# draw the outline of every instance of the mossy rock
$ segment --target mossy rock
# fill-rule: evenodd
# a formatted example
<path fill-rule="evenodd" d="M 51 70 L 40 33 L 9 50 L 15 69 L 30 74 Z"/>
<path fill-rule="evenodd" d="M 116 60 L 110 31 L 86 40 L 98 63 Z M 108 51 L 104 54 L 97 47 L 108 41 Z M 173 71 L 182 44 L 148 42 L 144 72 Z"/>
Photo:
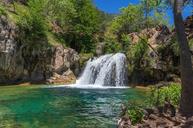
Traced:
<path fill-rule="evenodd" d="M 80 66 L 81 68 L 84 67 L 85 63 L 92 57 L 94 56 L 93 53 L 81 53 L 80 56 Z"/>

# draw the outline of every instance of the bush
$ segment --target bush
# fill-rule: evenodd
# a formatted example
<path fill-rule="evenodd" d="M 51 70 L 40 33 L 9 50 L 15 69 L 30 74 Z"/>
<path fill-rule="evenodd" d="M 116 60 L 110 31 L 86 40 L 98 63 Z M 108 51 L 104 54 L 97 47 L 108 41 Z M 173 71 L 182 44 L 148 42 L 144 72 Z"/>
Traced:
<path fill-rule="evenodd" d="M 151 90 L 151 93 L 147 101 L 146 100 L 146 104 L 149 106 L 152 106 L 163 105 L 166 98 L 167 99 L 171 102 L 172 106 L 173 104 L 176 108 L 179 104 L 181 91 L 181 86 L 178 84 L 172 83 L 172 84 L 166 87 L 161 88 L 159 89 L 155 87 L 154 86 Z"/>
<path fill-rule="evenodd" d="M 140 39 L 138 43 L 130 45 L 127 53 L 127 58 L 129 58 L 128 62 L 129 62 L 128 68 L 129 66 L 129 72 L 132 72 L 141 69 L 139 68 L 143 68 L 147 67 L 145 64 L 145 67 L 143 67 L 142 62 L 146 60 L 149 61 L 148 59 L 150 59 L 147 56 L 148 51 L 148 47 L 147 40 L 143 38 L 144 39 Z"/>
<path fill-rule="evenodd" d="M 4 8 L 1 4 L 0 2 L 0 15 L 6 15 L 5 9 Z"/>
<path fill-rule="evenodd" d="M 181 86 L 179 84 L 173 83 L 172 84 L 165 87 L 159 89 L 155 87 L 153 87 L 151 88 L 151 92 L 149 96 L 145 102 L 143 103 L 145 104 L 136 104 L 134 101 L 132 104 L 128 104 L 127 109 L 127 113 L 133 125 L 140 122 L 143 118 L 144 117 L 143 108 L 149 108 L 160 105 L 161 106 L 165 105 L 164 104 L 165 99 L 168 98 L 172 105 L 174 105 L 176 108 L 179 104 L 180 98 Z"/>
<path fill-rule="evenodd" d="M 40 39 L 41 39 L 46 36 L 46 23 L 45 18 L 43 12 L 44 6 L 44 2 L 41 0 L 31 0 L 28 2 L 29 10 L 22 14 L 22 16 L 20 16 L 17 24 L 19 27 L 21 32 L 20 35 L 21 42 L 26 42 L 28 43 L 36 41 Z"/>
<path fill-rule="evenodd" d="M 117 42 L 115 42 L 111 41 L 113 42 L 110 41 L 105 43 L 105 48 L 104 48 L 106 53 L 115 53 L 122 52 L 121 45 Z"/>
<path fill-rule="evenodd" d="M 131 118 L 131 123 L 134 124 L 138 123 L 139 122 L 143 119 L 144 115 L 143 110 L 138 107 L 134 106 L 135 107 L 129 107 L 128 111 L 126 112 L 128 113 L 130 120 Z"/>

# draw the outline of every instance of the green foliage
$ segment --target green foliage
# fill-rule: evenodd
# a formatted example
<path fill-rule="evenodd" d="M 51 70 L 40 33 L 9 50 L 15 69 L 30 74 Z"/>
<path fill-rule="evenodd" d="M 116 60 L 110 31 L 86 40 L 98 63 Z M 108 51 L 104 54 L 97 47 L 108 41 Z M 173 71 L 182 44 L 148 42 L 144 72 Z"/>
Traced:
<path fill-rule="evenodd" d="M 177 41 L 177 38 L 176 37 L 172 39 L 171 42 L 171 47 L 173 51 L 176 56 L 179 56 L 180 52 L 179 45 Z"/>
<path fill-rule="evenodd" d="M 167 99 L 171 102 L 171 104 L 177 107 L 179 105 L 181 90 L 181 86 L 178 84 L 172 83 L 172 84 L 166 87 L 165 87 L 158 89 L 155 87 L 154 86 L 151 90 L 151 94 L 146 102 L 148 106 L 152 106 L 163 105 L 166 98 Z"/>
<path fill-rule="evenodd" d="M 3 6 L 3 4 L 2 6 L 0 2 L 0 15 L 6 15 L 5 8 Z"/>
<path fill-rule="evenodd" d="M 154 24 L 155 26 L 154 22 L 158 24 L 168 24 L 168 21 L 165 19 L 168 19 L 165 13 L 165 10 L 164 10 L 167 6 L 167 4 L 162 0 L 141 0 L 141 4 L 143 9 L 143 11 L 146 16 L 145 20 L 146 19 L 147 26 L 150 27 Z M 151 15 L 153 16 L 150 16 Z"/>
<path fill-rule="evenodd" d="M 133 107 L 129 107 L 127 113 L 129 117 L 130 118 L 133 125 L 139 122 L 143 119 L 144 115 L 144 114 L 142 109 L 136 106 L 131 106 Z"/>
<path fill-rule="evenodd" d="M 62 29 L 67 29 L 70 25 L 71 21 L 72 23 L 72 18 L 76 17 L 77 16 L 75 8 L 72 2 L 70 1 L 72 0 L 48 0 L 47 5 L 47 11 L 49 18 L 51 21 L 55 21 L 59 22 L 60 26 L 65 27 Z"/>
<path fill-rule="evenodd" d="M 80 64 L 80 67 L 84 67 L 87 61 L 94 56 L 92 53 L 81 53 L 79 54 L 80 58 L 80 62 L 79 60 Z"/>
<path fill-rule="evenodd" d="M 106 39 L 105 48 L 104 49 L 106 53 L 115 53 L 123 51 L 122 50 L 120 43 L 117 42 L 113 40 L 109 39 L 107 41 Z"/>
<path fill-rule="evenodd" d="M 57 21 L 58 25 L 62 28 L 62 33 L 60 33 L 64 38 L 68 45 L 69 46 L 75 49 L 79 52 L 92 52 L 95 45 L 94 45 L 96 41 L 94 34 L 98 32 L 100 19 L 99 17 L 100 15 L 99 11 L 95 8 L 91 0 L 49 0 L 48 4 L 50 5 L 49 8 L 48 12 L 53 21 Z"/>
<path fill-rule="evenodd" d="M 30 42 L 34 43 L 34 41 L 39 41 L 37 40 L 44 38 L 46 36 L 46 32 L 45 34 L 47 27 L 46 29 L 46 24 L 44 12 L 45 2 L 47 1 L 43 0 L 30 0 L 28 3 L 29 9 L 19 17 L 18 23 L 17 23 L 19 27 L 21 32 L 20 36 L 21 42 L 30 43 Z"/>
<path fill-rule="evenodd" d="M 108 46 L 110 46 L 111 47 L 106 49 L 108 50 L 105 52 L 112 52 L 123 51 L 127 51 L 130 43 L 130 40 L 127 35 L 128 33 L 141 30 L 143 26 L 144 17 L 143 14 L 143 10 L 141 10 L 141 6 L 139 5 L 129 5 L 128 7 L 124 8 L 121 9 L 121 14 L 117 16 L 115 16 L 111 23 L 107 25 L 106 31 L 105 34 L 105 42 L 107 42 Z"/>
<path fill-rule="evenodd" d="M 131 45 L 131 41 L 130 36 L 126 35 L 127 34 L 122 34 L 121 40 L 122 44 L 122 48 L 124 52 L 128 52 L 127 51 Z"/>
<path fill-rule="evenodd" d="M 127 33 L 137 31 L 141 29 L 142 27 L 142 26 L 144 19 L 143 19 L 144 17 L 143 10 L 142 10 L 140 5 L 129 5 L 128 7 L 124 8 L 121 9 L 121 14 L 115 17 L 112 22 L 110 26 L 109 31 L 113 32 L 112 33 L 121 35 L 123 33 Z"/>
<path fill-rule="evenodd" d="M 147 99 L 144 103 L 144 104 L 137 105 L 135 102 L 133 103 L 128 104 L 127 110 L 127 114 L 131 120 L 133 125 L 134 124 L 139 123 L 143 118 L 144 117 L 143 108 L 158 106 L 158 105 L 163 106 L 166 98 L 167 99 L 171 102 L 172 106 L 173 104 L 176 108 L 179 104 L 181 91 L 181 86 L 179 84 L 173 83 L 165 87 L 159 88 L 153 87 L 151 88 L 150 95 L 149 93 Z"/>
<path fill-rule="evenodd" d="M 141 64 L 143 60 L 147 59 L 149 58 L 146 58 L 147 53 L 148 49 L 148 47 L 147 40 L 145 38 L 141 38 L 143 39 L 140 39 L 138 43 L 134 44 L 132 44 L 129 48 L 127 53 L 127 57 L 130 58 L 129 61 L 129 69 L 131 72 L 135 70 L 136 69 L 142 68 L 141 67 L 142 65 Z"/>
<path fill-rule="evenodd" d="M 115 16 L 111 23 L 107 26 L 105 34 L 105 42 L 109 43 L 111 46 L 112 47 L 117 47 L 117 43 L 122 48 L 118 51 L 128 51 L 133 49 L 129 49 L 131 41 L 130 40 L 128 34 L 132 33 L 133 32 L 139 32 L 144 29 L 154 27 L 158 24 L 167 24 L 167 21 L 165 20 L 159 20 L 162 19 L 167 19 L 162 17 L 165 17 L 165 14 L 163 12 L 159 12 L 159 9 L 155 9 L 157 8 L 157 3 L 153 0 L 148 1 L 149 6 L 148 9 L 148 13 L 152 12 L 151 16 L 150 14 L 145 15 L 146 13 L 146 3 L 145 5 L 146 0 L 142 0 L 142 1 L 140 4 L 136 5 L 129 5 L 128 7 L 124 8 L 121 9 L 121 11 L 120 15 Z"/>
<path fill-rule="evenodd" d="M 177 37 L 173 37 L 175 38 L 172 38 L 171 43 L 170 41 L 172 51 L 173 51 L 176 56 L 180 56 L 180 51 L 179 44 L 177 40 Z M 190 50 L 193 46 L 193 39 L 189 40 L 189 44 Z"/>
<path fill-rule="evenodd" d="M 192 50 L 193 48 L 193 39 L 189 40 L 189 45 Z"/>

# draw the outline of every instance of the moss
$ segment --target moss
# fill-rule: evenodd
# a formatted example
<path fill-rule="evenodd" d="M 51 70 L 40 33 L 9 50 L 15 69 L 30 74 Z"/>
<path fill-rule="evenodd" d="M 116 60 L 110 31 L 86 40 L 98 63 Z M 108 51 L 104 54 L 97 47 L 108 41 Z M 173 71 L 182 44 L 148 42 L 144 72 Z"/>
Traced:
<path fill-rule="evenodd" d="M 18 3 L 13 3 L 15 4 L 9 4 L 5 6 L 2 6 L 0 3 L 0 14 L 2 14 L 2 13 L 7 15 L 10 21 L 14 23 L 17 23 L 21 15 L 27 12 L 28 10 L 28 8 L 27 7 L 23 5 Z"/>
<path fill-rule="evenodd" d="M 4 6 L 3 8 L 3 4 L 2 6 L 0 2 L 0 15 L 6 15 L 6 12 Z"/>
<path fill-rule="evenodd" d="M 90 58 L 94 56 L 93 53 L 81 53 L 80 56 L 80 65 L 82 68 L 84 64 L 85 66 L 85 64 Z"/>
<path fill-rule="evenodd" d="M 189 39 L 189 44 L 190 48 L 193 48 L 193 39 L 191 39 L 190 41 Z"/>
<path fill-rule="evenodd" d="M 65 42 L 62 38 L 57 36 L 51 32 L 46 32 L 46 36 L 49 44 L 55 46 L 61 44 L 63 44 L 64 47 L 66 47 Z"/>

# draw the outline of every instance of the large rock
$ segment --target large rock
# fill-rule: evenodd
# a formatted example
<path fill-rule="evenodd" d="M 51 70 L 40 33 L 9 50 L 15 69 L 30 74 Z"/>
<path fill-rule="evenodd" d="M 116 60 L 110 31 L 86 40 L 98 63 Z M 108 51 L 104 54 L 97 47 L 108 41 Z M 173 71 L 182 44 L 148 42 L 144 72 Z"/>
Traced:
<path fill-rule="evenodd" d="M 60 75 L 56 73 L 52 74 L 54 75 L 48 79 L 47 78 L 47 83 L 50 84 L 74 84 L 76 81 L 76 77 L 73 72 L 69 69 L 69 70 L 65 72 L 61 75 Z"/>
<path fill-rule="evenodd" d="M 99 56 L 103 55 L 105 52 L 104 53 L 105 43 L 101 43 L 103 42 L 99 43 L 98 43 L 96 47 L 96 55 Z"/>
<path fill-rule="evenodd" d="M 33 46 L 26 44 L 20 44 L 17 40 L 17 29 L 15 25 L 10 23 L 5 16 L 1 16 L 0 19 L 0 84 L 13 84 L 21 82 L 28 82 L 39 83 L 48 82 L 52 78 L 56 77 L 56 74 L 60 76 L 60 80 L 55 81 L 49 82 L 52 83 L 57 83 L 57 81 L 61 84 L 67 83 L 74 82 L 76 78 L 75 75 L 79 74 L 79 57 L 78 53 L 74 50 L 69 48 L 65 48 L 61 45 L 57 46 L 50 46 L 45 44 L 47 43 L 42 41 L 40 42 L 35 42 Z"/>
<path fill-rule="evenodd" d="M 147 52 L 140 61 L 140 68 L 135 69 L 131 74 L 130 72 L 130 77 L 131 82 L 138 84 L 140 83 L 145 84 L 155 83 L 168 80 L 169 81 L 174 81 L 179 82 L 180 72 L 179 68 L 180 64 L 180 58 L 178 48 L 178 44 L 177 42 L 175 29 L 174 28 L 171 32 L 168 27 L 164 25 L 159 25 L 157 26 L 158 27 L 145 29 L 138 33 L 137 32 L 131 33 L 129 35 L 131 39 L 132 45 L 137 45 L 135 44 L 140 43 L 140 39 L 145 37 L 147 40 L 148 48 Z M 189 40 L 193 39 L 193 15 L 188 17 L 187 18 L 184 22 L 186 35 Z M 193 46 L 192 41 L 190 41 L 190 51 L 192 54 L 192 63 L 193 61 Z"/>
<path fill-rule="evenodd" d="M 175 40 L 175 30 L 171 31 L 167 28 L 168 27 L 163 25 L 159 25 L 155 28 L 152 28 L 146 29 L 142 31 L 139 33 L 133 33 L 129 34 L 131 38 L 132 44 L 133 45 L 137 45 L 135 44 L 140 43 L 140 39 L 145 37 L 147 40 L 148 50 L 140 61 L 140 68 L 138 68 L 132 72 L 130 76 L 131 82 L 133 82 L 137 84 L 148 84 L 152 83 L 154 84 L 161 81 L 172 80 L 176 80 L 176 82 L 179 82 L 179 78 L 178 80 L 177 77 L 180 77 L 180 73 L 179 68 L 180 63 L 179 54 L 174 49 L 174 47 L 177 48 Z M 186 25 L 186 29 L 187 33 L 187 37 L 190 37 L 191 33 L 190 31 L 188 32 L 187 30 L 190 30 L 187 28 L 188 26 L 190 27 L 192 25 Z M 185 22 L 185 24 L 191 24 L 189 23 Z M 172 78 L 171 77 L 171 76 L 176 76 Z"/>
<path fill-rule="evenodd" d="M 69 69 L 70 69 L 76 74 L 74 75 L 78 75 L 79 71 L 79 60 L 80 58 L 77 52 L 74 50 L 70 48 L 64 49 L 64 47 L 62 46 L 56 46 L 54 52 L 53 61 L 53 65 L 54 71 L 58 74 L 62 74 Z"/>
<path fill-rule="evenodd" d="M 21 76 L 24 69 L 23 66 L 23 62 L 20 51 L 17 48 L 17 42 L 15 41 L 16 29 L 14 25 L 9 22 L 5 16 L 1 16 L 0 19 L 0 84 L 1 82 L 5 82 L 8 81 L 6 80 L 10 78 L 12 79 L 8 82 L 15 81 Z"/>
<path fill-rule="evenodd" d="M 167 26 L 163 25 L 158 25 L 157 27 L 153 28 L 145 29 L 140 32 L 141 33 L 133 32 L 135 33 L 130 33 L 129 35 L 131 39 L 131 42 L 134 44 L 139 42 L 140 38 L 142 38 L 147 37 L 148 41 L 148 44 L 151 45 L 152 48 L 155 48 L 159 46 L 159 44 L 166 43 L 171 37 L 170 35 L 172 34 Z"/>

